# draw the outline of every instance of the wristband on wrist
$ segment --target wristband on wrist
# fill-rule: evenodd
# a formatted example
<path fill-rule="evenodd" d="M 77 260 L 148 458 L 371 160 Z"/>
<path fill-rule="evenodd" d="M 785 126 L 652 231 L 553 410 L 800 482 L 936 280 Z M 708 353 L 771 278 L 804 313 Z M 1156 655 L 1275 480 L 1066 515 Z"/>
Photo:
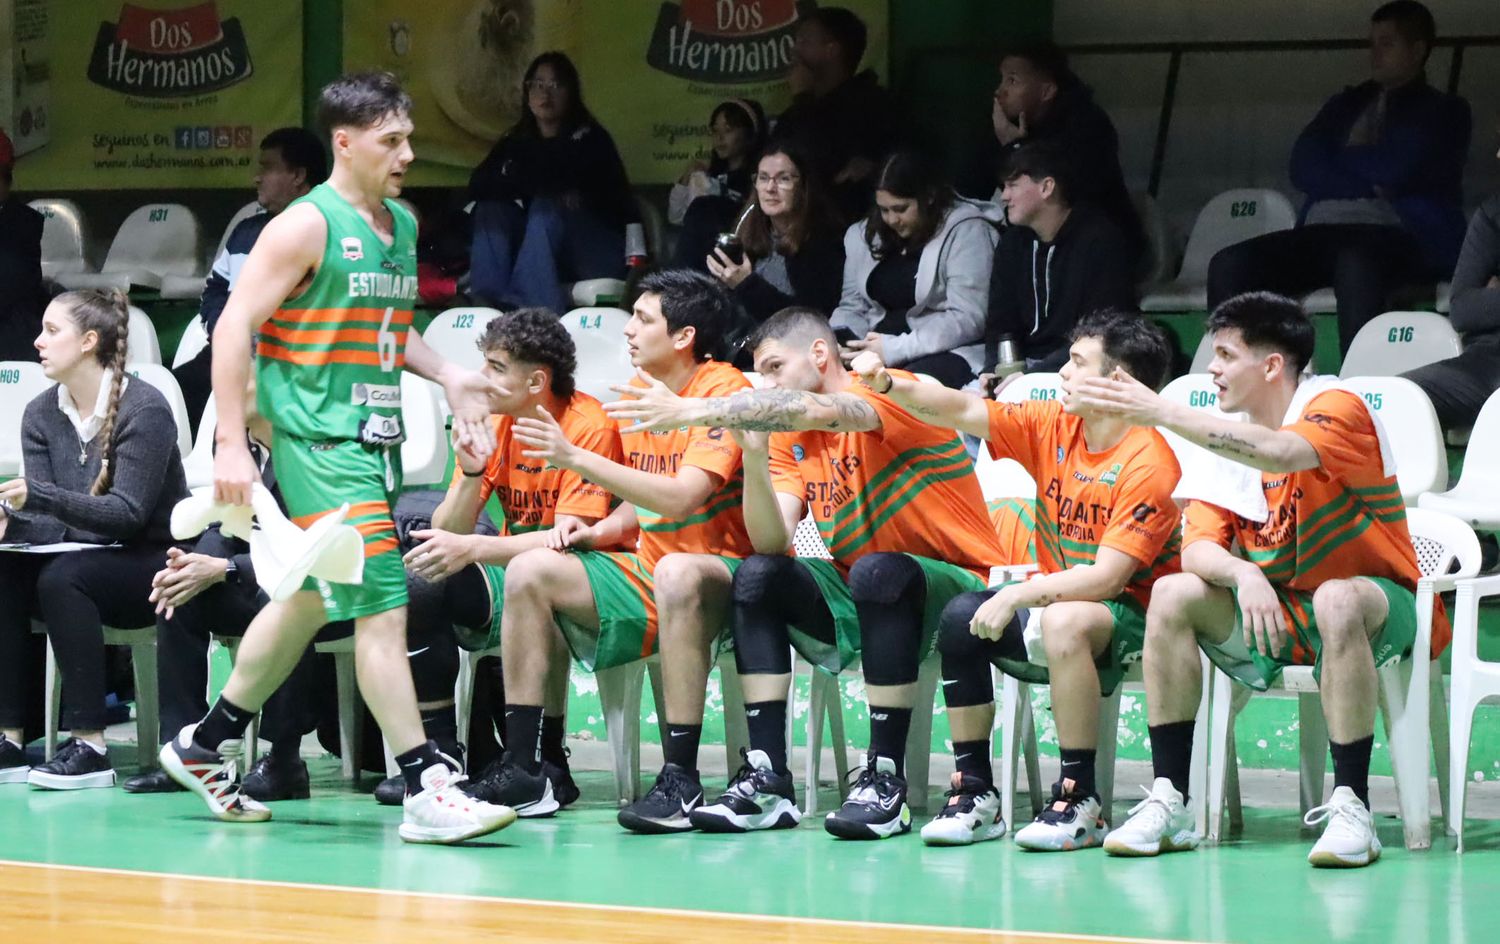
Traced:
<path fill-rule="evenodd" d="M 480 470 L 479 472 L 470 473 L 470 472 L 461 470 L 464 477 L 467 478 L 481 478 L 484 474 L 484 470 Z"/>
<path fill-rule="evenodd" d="M 876 392 L 882 395 L 888 394 L 892 388 L 894 383 L 894 379 L 893 375 L 886 373 L 887 382 L 883 389 L 877 389 Z"/>

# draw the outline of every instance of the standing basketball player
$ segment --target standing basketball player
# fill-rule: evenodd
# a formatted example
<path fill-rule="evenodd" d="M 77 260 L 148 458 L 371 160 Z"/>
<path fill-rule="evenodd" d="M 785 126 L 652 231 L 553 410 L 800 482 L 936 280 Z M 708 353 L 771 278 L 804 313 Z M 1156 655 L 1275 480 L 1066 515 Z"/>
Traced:
<path fill-rule="evenodd" d="M 348 502 L 349 520 L 364 538 L 365 563 L 361 585 L 333 585 L 310 579 L 293 598 L 268 604 L 249 626 L 222 696 L 200 723 L 186 727 L 160 751 L 163 770 L 202 797 L 221 821 L 265 821 L 270 810 L 241 793 L 237 770 L 244 731 L 265 700 L 284 680 L 320 626 L 332 620 L 354 619 L 357 678 L 362 692 L 406 778 L 402 840 L 445 844 L 487 834 L 514 822 L 515 811 L 470 799 L 459 790 L 459 767 L 423 735 L 405 647 L 406 582 L 391 511 L 400 488 L 401 371 L 404 366 L 441 385 L 455 410 L 458 447 L 482 457 L 494 449 L 486 424 L 491 383 L 481 375 L 445 362 L 410 331 L 417 288 L 414 217 L 396 201 L 411 160 L 411 100 L 389 73 L 363 73 L 340 78 L 322 90 L 317 116 L 330 137 L 335 166 L 330 177 L 266 226 L 214 331 L 212 374 L 218 412 L 215 464 L 215 499 L 247 506 L 258 471 L 246 448 L 244 394 L 251 364 L 250 338 L 258 331 L 258 409 L 274 426 L 273 456 L 289 514 L 302 527 Z"/>

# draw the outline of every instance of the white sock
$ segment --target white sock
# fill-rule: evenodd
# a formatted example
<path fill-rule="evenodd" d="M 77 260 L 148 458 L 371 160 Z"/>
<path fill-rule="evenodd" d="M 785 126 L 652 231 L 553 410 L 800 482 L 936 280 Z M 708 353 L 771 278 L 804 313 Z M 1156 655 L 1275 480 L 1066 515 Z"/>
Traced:
<path fill-rule="evenodd" d="M 102 756 L 106 754 L 106 746 L 102 743 L 98 743 L 85 739 L 80 738 L 80 740 L 94 750 L 98 754 Z"/>

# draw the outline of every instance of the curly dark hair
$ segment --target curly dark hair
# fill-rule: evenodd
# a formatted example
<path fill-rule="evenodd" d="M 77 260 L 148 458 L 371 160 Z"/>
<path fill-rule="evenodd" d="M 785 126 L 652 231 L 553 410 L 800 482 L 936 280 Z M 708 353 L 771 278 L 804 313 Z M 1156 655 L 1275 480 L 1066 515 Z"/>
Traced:
<path fill-rule="evenodd" d="M 492 318 L 475 344 L 483 354 L 499 349 L 517 361 L 549 368 L 551 372 L 551 392 L 558 397 L 569 397 L 575 392 L 576 348 L 573 340 L 556 314 L 545 308 L 523 308 Z"/>

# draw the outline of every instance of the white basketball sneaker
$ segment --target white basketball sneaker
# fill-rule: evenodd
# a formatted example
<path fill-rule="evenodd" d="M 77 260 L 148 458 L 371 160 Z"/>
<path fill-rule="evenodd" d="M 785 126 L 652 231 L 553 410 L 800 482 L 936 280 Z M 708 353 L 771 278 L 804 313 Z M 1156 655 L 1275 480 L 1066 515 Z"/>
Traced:
<path fill-rule="evenodd" d="M 1075 851 L 1100 845 L 1110 829 L 1103 819 L 1100 800 L 1092 796 L 1080 796 L 1074 792 L 1074 783 L 1071 779 L 1053 785 L 1053 799 L 1031 823 L 1016 832 L 1015 843 L 1022 848 L 1034 851 Z"/>
<path fill-rule="evenodd" d="M 467 796 L 458 787 L 466 779 L 442 762 L 428 766 L 421 774 L 422 791 L 403 800 L 404 818 L 399 830 L 400 839 L 414 843 L 449 844 L 479 837 L 506 827 L 517 819 L 517 813 L 510 807 L 490 804 Z"/>
<path fill-rule="evenodd" d="M 1164 852 L 1186 851 L 1197 847 L 1201 838 L 1194 829 L 1194 817 L 1189 807 L 1168 778 L 1156 778 L 1145 799 L 1132 808 L 1129 819 L 1109 834 L 1103 845 L 1107 854 L 1130 857 L 1149 857 Z"/>
<path fill-rule="evenodd" d="M 1381 854 L 1381 844 L 1375 832 L 1371 812 L 1348 787 L 1338 786 L 1326 804 L 1308 811 L 1303 821 L 1310 826 L 1327 821 L 1324 831 L 1308 856 L 1308 862 L 1318 867 L 1351 868 L 1366 866 L 1378 860 Z"/>
<path fill-rule="evenodd" d="M 1007 825 L 1001 815 L 1000 798 L 994 786 L 976 777 L 965 776 L 955 770 L 951 779 L 951 787 L 946 796 L 946 803 L 937 816 L 923 827 L 920 834 L 924 844 L 935 846 L 959 846 L 1000 838 L 1006 833 Z"/>

